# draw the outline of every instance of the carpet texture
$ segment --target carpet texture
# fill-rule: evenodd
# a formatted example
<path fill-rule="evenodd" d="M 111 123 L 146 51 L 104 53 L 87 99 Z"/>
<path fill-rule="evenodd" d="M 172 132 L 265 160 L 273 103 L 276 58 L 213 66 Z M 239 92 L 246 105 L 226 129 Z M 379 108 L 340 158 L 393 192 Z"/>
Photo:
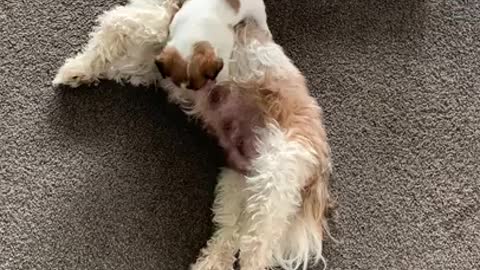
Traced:
<path fill-rule="evenodd" d="M 338 202 L 337 212 L 330 222 L 333 234 L 340 242 L 327 241 L 324 248 L 329 269 L 480 269 L 480 1 L 364 0 L 267 0 L 269 19 L 274 37 L 305 73 L 312 91 L 323 107 L 334 159 L 334 177 L 331 187 Z M 123 0 L 1 0 L 0 8 L 0 269 L 162 269 L 186 269 L 211 234 L 211 206 L 216 175 L 224 160 L 215 143 L 208 138 L 173 105 L 169 105 L 161 92 L 106 82 L 97 87 L 75 89 L 53 89 L 50 84 L 57 68 L 86 42 L 97 15 L 117 4 L 124 4 Z"/>

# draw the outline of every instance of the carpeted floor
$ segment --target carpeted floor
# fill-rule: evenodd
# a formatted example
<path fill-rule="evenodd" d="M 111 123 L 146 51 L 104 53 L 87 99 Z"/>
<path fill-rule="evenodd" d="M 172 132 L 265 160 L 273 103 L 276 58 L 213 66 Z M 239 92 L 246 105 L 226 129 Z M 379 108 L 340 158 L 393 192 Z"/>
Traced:
<path fill-rule="evenodd" d="M 339 244 L 328 240 L 325 245 L 328 269 L 480 269 L 480 1 L 364 0 L 268 0 L 269 19 L 275 38 L 306 74 L 313 92 L 324 109 L 335 165 L 332 189 L 338 201 L 337 215 L 330 222 Z M 85 43 L 97 14 L 125 0 L 1 0 L 0 8 L 0 269 L 161 269 L 186 269 L 210 235 L 212 229 L 210 208 L 217 169 L 223 163 L 221 153 L 211 141 L 174 106 L 168 104 L 161 92 L 106 83 L 94 88 L 55 90 L 49 85 L 58 67 Z"/>

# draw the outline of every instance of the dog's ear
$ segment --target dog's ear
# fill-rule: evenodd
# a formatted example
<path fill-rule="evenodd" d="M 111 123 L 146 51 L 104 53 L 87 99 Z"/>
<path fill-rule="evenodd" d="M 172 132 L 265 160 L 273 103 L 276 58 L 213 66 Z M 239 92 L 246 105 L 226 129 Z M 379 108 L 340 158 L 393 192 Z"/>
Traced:
<path fill-rule="evenodd" d="M 187 81 L 187 64 L 185 60 L 180 55 L 176 48 L 172 47 L 165 47 L 163 51 L 155 58 L 155 63 L 159 71 L 163 77 L 169 77 L 175 84 L 179 85 L 183 82 Z"/>
<path fill-rule="evenodd" d="M 169 77 L 169 73 L 170 73 L 168 69 L 167 70 L 167 65 L 165 64 L 166 60 L 165 62 L 162 58 L 157 58 L 155 61 L 155 63 L 157 67 L 158 71 L 159 71 L 163 78 L 168 77 Z"/>
<path fill-rule="evenodd" d="M 170 76 L 171 72 L 170 73 L 170 68 L 173 56 L 170 48 L 166 48 L 156 57 L 155 58 L 155 63 L 157 67 L 158 70 L 164 78 Z"/>
<path fill-rule="evenodd" d="M 207 62 L 205 70 L 205 77 L 211 80 L 215 80 L 218 75 L 223 68 L 224 66 L 223 60 L 221 58 L 217 57 L 214 59 L 207 60 Z"/>
<path fill-rule="evenodd" d="M 218 75 L 224 66 L 223 60 L 221 58 L 217 57 L 210 43 L 206 42 L 199 42 L 194 45 L 193 53 L 188 69 L 189 78 L 189 83 L 187 87 L 194 90 L 198 90 L 206 84 L 208 80 L 215 80 Z"/>

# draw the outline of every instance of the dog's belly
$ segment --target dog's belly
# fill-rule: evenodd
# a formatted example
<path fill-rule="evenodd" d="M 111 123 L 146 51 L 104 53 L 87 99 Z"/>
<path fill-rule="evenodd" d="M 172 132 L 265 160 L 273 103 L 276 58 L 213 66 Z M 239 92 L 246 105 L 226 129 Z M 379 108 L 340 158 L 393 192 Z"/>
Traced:
<path fill-rule="evenodd" d="M 242 172 L 247 172 L 252 159 L 256 157 L 257 153 L 255 146 L 257 138 L 256 130 L 264 126 L 264 121 L 261 108 L 259 108 L 254 100 L 247 95 L 237 92 L 232 92 L 228 89 L 218 86 L 211 89 L 203 89 L 196 92 L 196 112 L 209 132 L 217 138 L 220 145 L 225 151 L 228 165 L 232 168 Z"/>

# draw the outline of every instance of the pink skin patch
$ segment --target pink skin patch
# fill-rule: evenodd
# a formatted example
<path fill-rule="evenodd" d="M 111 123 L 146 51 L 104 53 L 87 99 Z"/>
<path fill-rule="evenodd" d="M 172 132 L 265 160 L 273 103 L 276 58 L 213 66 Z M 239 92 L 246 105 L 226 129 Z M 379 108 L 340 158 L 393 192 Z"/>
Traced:
<path fill-rule="evenodd" d="M 257 153 L 255 147 L 256 134 L 253 132 L 257 128 L 263 126 L 262 116 L 261 111 L 253 100 L 249 96 L 223 86 L 217 85 L 212 81 L 207 83 L 205 86 L 195 92 L 196 103 L 199 115 L 209 132 L 218 139 L 219 144 L 225 151 L 228 164 L 232 168 L 242 172 L 248 171 L 251 159 L 255 157 Z"/>

